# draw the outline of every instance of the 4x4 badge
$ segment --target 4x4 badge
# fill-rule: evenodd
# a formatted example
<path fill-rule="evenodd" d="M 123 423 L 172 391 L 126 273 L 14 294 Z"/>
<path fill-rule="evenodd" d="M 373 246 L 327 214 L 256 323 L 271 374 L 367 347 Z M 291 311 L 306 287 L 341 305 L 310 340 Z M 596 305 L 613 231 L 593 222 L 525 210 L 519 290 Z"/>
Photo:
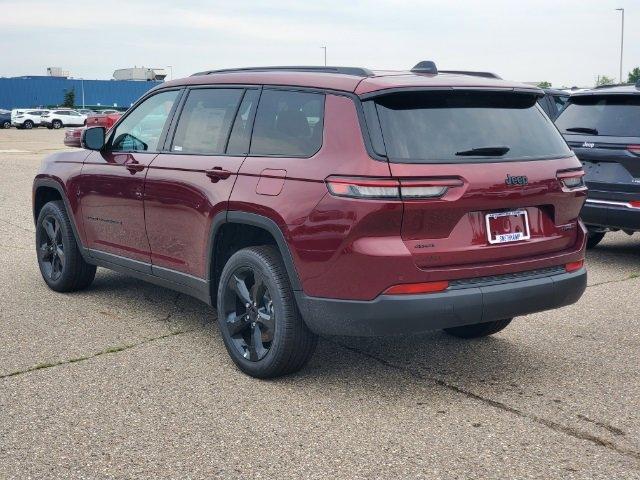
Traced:
<path fill-rule="evenodd" d="M 512 176 L 508 174 L 506 179 L 505 182 L 506 185 L 519 185 L 523 186 L 528 184 L 528 177 L 526 176 Z"/>

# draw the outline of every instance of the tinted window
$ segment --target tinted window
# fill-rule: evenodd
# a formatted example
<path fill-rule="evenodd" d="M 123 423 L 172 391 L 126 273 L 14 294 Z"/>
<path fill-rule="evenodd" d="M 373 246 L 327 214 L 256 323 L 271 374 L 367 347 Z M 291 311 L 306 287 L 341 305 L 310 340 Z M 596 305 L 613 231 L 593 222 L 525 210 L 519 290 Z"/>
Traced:
<path fill-rule="evenodd" d="M 157 151 L 160 138 L 168 117 L 179 92 L 174 90 L 157 94 L 149 98 L 135 108 L 116 128 L 111 138 L 111 151 Z"/>
<path fill-rule="evenodd" d="M 533 95 L 495 92 L 407 92 L 380 97 L 375 100 L 388 157 L 392 161 L 412 163 L 463 162 L 483 160 L 494 161 L 565 156 L 571 153 L 553 124 L 536 103 L 536 99 Z M 472 154 L 472 150 L 499 146 L 486 151 Z"/>
<path fill-rule="evenodd" d="M 223 154 L 231 125 L 243 92 L 239 89 L 197 89 L 190 92 L 179 119 L 173 143 L 172 150 L 176 152 L 208 154 Z"/>
<path fill-rule="evenodd" d="M 261 96 L 256 116 L 250 150 L 251 154 L 260 155 L 295 156 L 310 156 L 318 151 L 322 143 L 323 118 L 324 106 L 324 94 L 274 90 L 264 90 Z"/>
<path fill-rule="evenodd" d="M 227 148 L 227 154 L 234 155 L 246 155 L 249 151 L 250 138 L 252 123 L 259 95 L 258 90 L 247 90 L 235 120 Z"/>
<path fill-rule="evenodd" d="M 571 97 L 566 107 L 555 123 L 563 133 L 574 134 L 582 132 L 573 132 L 566 130 L 573 128 L 584 128 L 597 130 L 598 135 L 613 136 L 640 136 L 640 95 L 590 95 Z"/>
<path fill-rule="evenodd" d="M 558 112 L 561 112 L 566 104 L 569 98 L 568 96 L 561 96 L 555 95 L 557 96 L 553 96 L 554 101 L 556 105 Z"/>
<path fill-rule="evenodd" d="M 40 111 L 30 111 L 26 113 L 29 115 L 41 116 L 44 113 Z"/>

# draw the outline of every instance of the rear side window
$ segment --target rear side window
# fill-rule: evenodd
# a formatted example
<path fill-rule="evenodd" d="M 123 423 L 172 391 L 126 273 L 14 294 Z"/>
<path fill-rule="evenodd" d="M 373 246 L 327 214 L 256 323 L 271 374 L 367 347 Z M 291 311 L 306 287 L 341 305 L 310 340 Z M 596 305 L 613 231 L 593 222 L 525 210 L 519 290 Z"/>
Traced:
<path fill-rule="evenodd" d="M 197 89 L 190 92 L 180 115 L 173 142 L 172 151 L 176 152 L 200 154 L 220 154 L 224 153 L 229 132 L 241 98 L 243 93 L 242 89 Z"/>
<path fill-rule="evenodd" d="M 310 157 L 320 149 L 322 142 L 324 104 L 325 94 L 277 90 L 271 90 L 265 89 L 262 93 L 256 116 L 251 143 L 250 153 L 254 155 L 277 156 Z"/>
<path fill-rule="evenodd" d="M 608 136 L 640 136 L 640 95 L 590 95 L 571 97 L 566 107 L 555 123 L 564 134 L 577 134 L 584 133 Z"/>
<path fill-rule="evenodd" d="M 498 92 L 457 91 L 453 92 L 412 92 L 392 94 L 375 98 L 376 108 L 389 160 L 402 163 L 442 163 L 539 159 L 570 155 L 570 150 L 552 123 L 537 104 L 535 96 L 526 93 Z"/>

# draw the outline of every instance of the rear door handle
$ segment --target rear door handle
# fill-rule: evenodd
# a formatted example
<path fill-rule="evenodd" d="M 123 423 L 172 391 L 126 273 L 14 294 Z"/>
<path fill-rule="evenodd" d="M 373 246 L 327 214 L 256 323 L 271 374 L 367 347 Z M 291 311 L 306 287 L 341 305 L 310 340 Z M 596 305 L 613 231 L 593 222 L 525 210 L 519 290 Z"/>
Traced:
<path fill-rule="evenodd" d="M 131 174 L 135 174 L 137 172 L 142 172 L 140 171 L 144 170 L 145 166 L 141 164 L 128 164 L 127 166 L 126 164 L 126 168 Z"/>
<path fill-rule="evenodd" d="M 220 167 L 214 167 L 213 169 L 205 170 L 205 173 L 211 180 L 214 184 L 220 180 L 224 180 L 230 177 L 232 172 L 231 172 Z"/>

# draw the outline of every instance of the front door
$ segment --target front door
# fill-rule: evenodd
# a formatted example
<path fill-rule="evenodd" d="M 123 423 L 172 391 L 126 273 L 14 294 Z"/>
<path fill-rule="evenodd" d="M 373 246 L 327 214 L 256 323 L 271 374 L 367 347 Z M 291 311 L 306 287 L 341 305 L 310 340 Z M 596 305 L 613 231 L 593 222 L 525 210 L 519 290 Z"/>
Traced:
<path fill-rule="evenodd" d="M 113 131 L 102 151 L 91 153 L 84 163 L 79 182 L 78 196 L 88 248 L 92 249 L 95 256 L 104 253 L 143 262 L 138 269 L 145 271 L 150 270 L 150 250 L 145 228 L 144 211 L 144 180 L 149 166 L 161 148 L 160 142 L 166 133 L 167 124 L 180 91 L 173 90 L 159 93 L 148 98 L 127 115 Z M 110 260 L 118 261 L 116 257 Z"/>
<path fill-rule="evenodd" d="M 169 270 L 185 273 L 202 279 L 206 279 L 208 251 L 213 218 L 219 213 L 225 211 L 238 172 L 248 150 L 251 125 L 259 94 L 259 89 L 223 88 L 197 88 L 190 90 L 180 114 L 170 146 L 170 153 L 159 154 L 148 170 L 145 187 L 145 214 L 154 274 L 161 276 L 173 274 Z"/>

